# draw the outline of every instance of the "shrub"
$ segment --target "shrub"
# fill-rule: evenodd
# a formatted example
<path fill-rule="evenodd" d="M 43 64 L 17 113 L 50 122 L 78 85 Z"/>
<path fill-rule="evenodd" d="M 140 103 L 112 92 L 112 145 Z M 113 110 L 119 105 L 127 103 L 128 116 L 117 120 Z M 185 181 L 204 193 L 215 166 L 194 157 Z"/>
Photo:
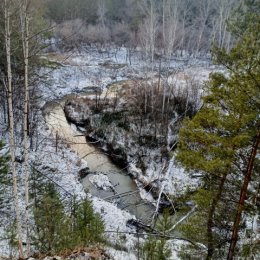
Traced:
<path fill-rule="evenodd" d="M 71 250 L 77 247 L 84 247 L 98 242 L 102 242 L 103 240 L 104 225 L 100 217 L 94 213 L 92 205 L 90 201 L 86 199 L 81 202 L 77 202 L 75 198 L 72 199 L 71 204 L 72 205 L 70 214 L 66 213 L 64 206 L 58 193 L 52 183 L 48 183 L 41 199 L 38 203 L 34 210 L 35 230 L 35 236 L 33 239 L 35 243 L 36 249 L 43 253 L 55 254 L 65 250 Z"/>

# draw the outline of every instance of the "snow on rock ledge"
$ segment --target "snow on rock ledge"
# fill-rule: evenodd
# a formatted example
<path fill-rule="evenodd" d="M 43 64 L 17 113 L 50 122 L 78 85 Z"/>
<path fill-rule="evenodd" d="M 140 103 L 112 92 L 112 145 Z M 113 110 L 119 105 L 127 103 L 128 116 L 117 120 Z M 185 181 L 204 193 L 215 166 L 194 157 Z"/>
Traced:
<path fill-rule="evenodd" d="M 98 188 L 104 190 L 109 190 L 113 188 L 112 184 L 109 179 L 107 175 L 100 173 L 98 174 L 92 175 L 89 177 L 89 181 Z"/>
<path fill-rule="evenodd" d="M 127 220 L 136 218 L 128 212 L 120 209 L 115 205 L 105 201 L 96 197 L 92 197 L 93 206 L 95 211 L 100 214 L 104 222 L 107 235 L 111 244 L 115 244 L 124 246 L 128 251 L 134 251 L 137 243 L 137 238 L 128 232 L 135 232 L 132 228 L 126 226 Z"/>

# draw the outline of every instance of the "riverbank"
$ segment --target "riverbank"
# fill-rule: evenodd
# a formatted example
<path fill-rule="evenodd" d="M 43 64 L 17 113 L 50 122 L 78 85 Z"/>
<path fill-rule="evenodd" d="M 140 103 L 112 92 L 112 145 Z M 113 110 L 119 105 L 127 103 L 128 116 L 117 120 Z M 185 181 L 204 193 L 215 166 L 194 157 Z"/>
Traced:
<path fill-rule="evenodd" d="M 121 66 L 116 70 L 108 66 L 103 66 L 108 58 L 114 63 L 124 64 L 121 59 L 124 55 L 119 55 L 115 61 L 112 57 L 103 57 L 95 52 L 86 54 L 78 54 L 74 56 L 68 55 L 70 58 L 66 59 L 66 63 L 61 62 L 59 67 L 54 70 L 52 68 L 43 70 L 42 75 L 48 75 L 48 84 L 41 86 L 41 90 L 39 102 L 39 108 L 42 109 L 47 102 L 59 99 L 68 94 L 81 94 L 97 86 L 103 91 L 104 88 L 115 80 L 125 80 L 131 77 L 144 77 L 146 70 L 141 67 L 145 65 L 137 59 L 133 61 L 132 66 Z M 38 123 L 35 130 L 36 134 L 32 140 L 33 146 L 30 155 L 30 164 L 34 166 L 40 172 L 58 184 L 60 192 L 65 199 L 67 192 L 83 198 L 86 194 L 82 185 L 78 180 L 78 172 L 83 168 L 89 167 L 72 149 L 62 138 L 56 138 L 56 133 L 53 135 L 50 128 L 46 125 L 45 119 L 40 109 L 35 119 Z M 137 240 L 135 236 L 129 233 L 136 230 L 126 226 L 126 222 L 134 216 L 125 211 L 117 208 L 113 203 L 109 203 L 99 198 L 92 197 L 93 205 L 96 212 L 100 213 L 105 223 L 105 227 L 106 231 L 117 230 L 126 234 L 125 236 L 120 236 L 116 233 L 108 233 L 109 240 L 115 245 L 120 245 L 127 251 L 135 252 Z M 10 248 L 7 240 L 1 240 L 0 244 L 1 256 L 9 256 Z M 1 236 L 4 237 L 7 230 L 4 224 L 1 230 Z M 22 157 L 19 146 L 16 155 L 17 158 Z M 18 193 L 21 198 L 24 192 L 21 186 Z M 1 130 L 1 137 L 7 140 L 5 132 Z M 122 260 L 119 250 L 115 259 Z M 23 182 L 22 175 L 19 175 L 19 183 Z M 25 210 L 24 206 L 21 202 L 21 210 Z M 22 165 L 17 163 L 18 171 Z M 171 259 L 178 259 L 176 255 Z M 204 73 L 205 77 L 209 73 Z M 172 250 L 175 253 L 176 248 Z M 184 177 L 183 175 L 180 180 Z"/>
<path fill-rule="evenodd" d="M 64 110 L 67 120 L 81 129 L 87 140 L 92 142 L 104 152 L 108 154 L 112 161 L 123 168 L 127 169 L 128 174 L 135 180 L 144 198 L 147 199 L 147 196 L 152 195 L 155 204 L 160 193 L 163 192 L 165 202 L 171 204 L 168 195 L 176 197 L 182 196 L 188 191 L 196 190 L 199 184 L 199 179 L 186 173 L 174 160 L 174 148 L 178 140 L 178 132 L 182 122 L 181 112 L 177 112 L 173 109 L 172 118 L 166 126 L 156 122 L 156 129 L 154 125 L 153 117 L 141 114 L 139 115 L 136 109 L 136 104 L 128 100 L 128 96 L 131 91 L 133 97 L 137 81 L 123 81 L 110 84 L 105 93 L 101 93 L 102 98 L 100 98 L 97 105 L 96 97 L 92 95 L 79 95 L 75 97 L 68 97 L 64 106 Z M 183 100 L 183 93 L 187 90 L 182 90 L 182 93 L 175 98 L 175 103 L 177 99 Z M 173 163 L 169 171 L 170 157 Z M 169 129 L 164 136 L 163 136 L 165 129 Z M 160 190 L 164 187 L 163 191 Z"/>
<path fill-rule="evenodd" d="M 88 165 L 84 168 L 88 172 L 87 176 L 81 180 L 84 188 L 86 190 L 91 194 L 97 197 L 106 199 L 111 197 L 110 202 L 112 202 L 120 208 L 124 208 L 139 219 L 148 220 L 151 218 L 155 208 L 149 203 L 141 199 L 138 188 L 135 183 L 129 176 L 127 172 L 112 163 L 108 155 L 104 153 L 93 144 L 87 142 L 85 136 L 77 130 L 76 126 L 67 122 L 64 112 L 62 108 L 65 101 L 68 97 L 65 98 L 55 102 L 51 102 L 45 106 L 44 111 L 46 122 L 52 135 L 57 138 L 57 143 L 60 140 L 70 148 L 80 159 L 84 163 L 83 166 Z M 122 193 L 132 193 L 128 196 L 121 196 Z M 116 198 L 114 201 L 112 197 Z"/>

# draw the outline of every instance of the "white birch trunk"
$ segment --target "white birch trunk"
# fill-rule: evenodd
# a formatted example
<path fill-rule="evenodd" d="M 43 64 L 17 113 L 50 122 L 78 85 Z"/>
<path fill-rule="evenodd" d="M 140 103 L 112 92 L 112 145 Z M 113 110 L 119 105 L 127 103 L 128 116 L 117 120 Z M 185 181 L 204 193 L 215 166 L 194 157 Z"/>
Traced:
<path fill-rule="evenodd" d="M 105 1 L 103 0 L 98 0 L 98 8 L 97 12 L 98 16 L 98 19 L 102 27 L 105 28 L 105 17 L 107 10 L 106 11 Z"/>
<path fill-rule="evenodd" d="M 162 22 L 163 36 L 163 41 L 164 55 L 165 53 L 165 47 L 166 43 L 165 34 L 165 7 L 166 9 L 165 2 L 167 0 L 163 0 L 162 13 Z"/>
<path fill-rule="evenodd" d="M 152 70 L 153 72 L 154 62 L 154 43 L 155 45 L 154 40 L 154 13 L 153 0 L 151 0 L 150 3 L 150 48 L 151 58 L 152 66 Z"/>
<path fill-rule="evenodd" d="M 20 9 L 21 32 L 22 38 L 24 65 L 24 97 L 23 130 L 23 139 L 24 159 L 23 172 L 24 176 L 25 194 L 25 201 L 26 207 L 25 211 L 26 229 L 26 237 L 27 253 L 28 257 L 30 253 L 30 246 L 29 211 L 29 163 L 28 165 L 29 157 L 29 152 L 28 133 L 29 131 L 28 126 L 29 110 L 28 112 L 29 104 L 29 95 L 28 72 L 28 68 L 29 46 L 29 19 L 27 11 L 27 0 L 21 2 Z"/>
<path fill-rule="evenodd" d="M 22 235 L 21 221 L 18 194 L 17 179 L 15 163 L 15 152 L 14 129 L 14 119 L 13 112 L 12 93 L 13 95 L 12 88 L 12 81 L 11 58 L 11 45 L 10 22 L 10 15 L 9 8 L 7 5 L 7 0 L 4 0 L 4 10 L 5 32 L 5 44 L 6 50 L 7 68 L 8 80 L 7 78 L 8 84 L 8 100 L 9 122 L 9 137 L 10 147 L 11 161 L 11 165 L 13 184 L 13 193 L 15 205 L 16 220 L 19 254 L 20 258 L 23 258 Z"/>
<path fill-rule="evenodd" d="M 152 224 L 154 223 L 155 219 L 158 214 L 160 203 L 161 197 L 164 191 L 165 187 L 167 184 L 167 183 L 165 180 L 162 184 L 159 195 L 157 200 L 156 207 L 155 211 L 152 218 Z M 164 177 L 165 179 L 167 175 L 168 177 L 173 166 L 174 161 L 174 157 L 172 157 L 167 168 L 166 175 L 165 173 Z M 165 169 L 165 163 L 167 162 L 165 162 L 162 167 L 161 171 L 160 171 L 159 175 L 161 175 L 161 174 Z"/>

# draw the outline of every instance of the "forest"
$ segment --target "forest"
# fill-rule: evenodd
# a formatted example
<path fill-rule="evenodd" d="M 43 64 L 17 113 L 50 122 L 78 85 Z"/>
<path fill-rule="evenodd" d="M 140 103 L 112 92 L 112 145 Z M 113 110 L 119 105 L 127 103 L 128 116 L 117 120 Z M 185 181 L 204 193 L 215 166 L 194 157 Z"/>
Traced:
<path fill-rule="evenodd" d="M 4 0 L 0 3 L 0 147 L 0 259 L 60 260 L 64 259 L 157 260 L 213 260 L 260 259 L 260 155 L 260 0 Z"/>

